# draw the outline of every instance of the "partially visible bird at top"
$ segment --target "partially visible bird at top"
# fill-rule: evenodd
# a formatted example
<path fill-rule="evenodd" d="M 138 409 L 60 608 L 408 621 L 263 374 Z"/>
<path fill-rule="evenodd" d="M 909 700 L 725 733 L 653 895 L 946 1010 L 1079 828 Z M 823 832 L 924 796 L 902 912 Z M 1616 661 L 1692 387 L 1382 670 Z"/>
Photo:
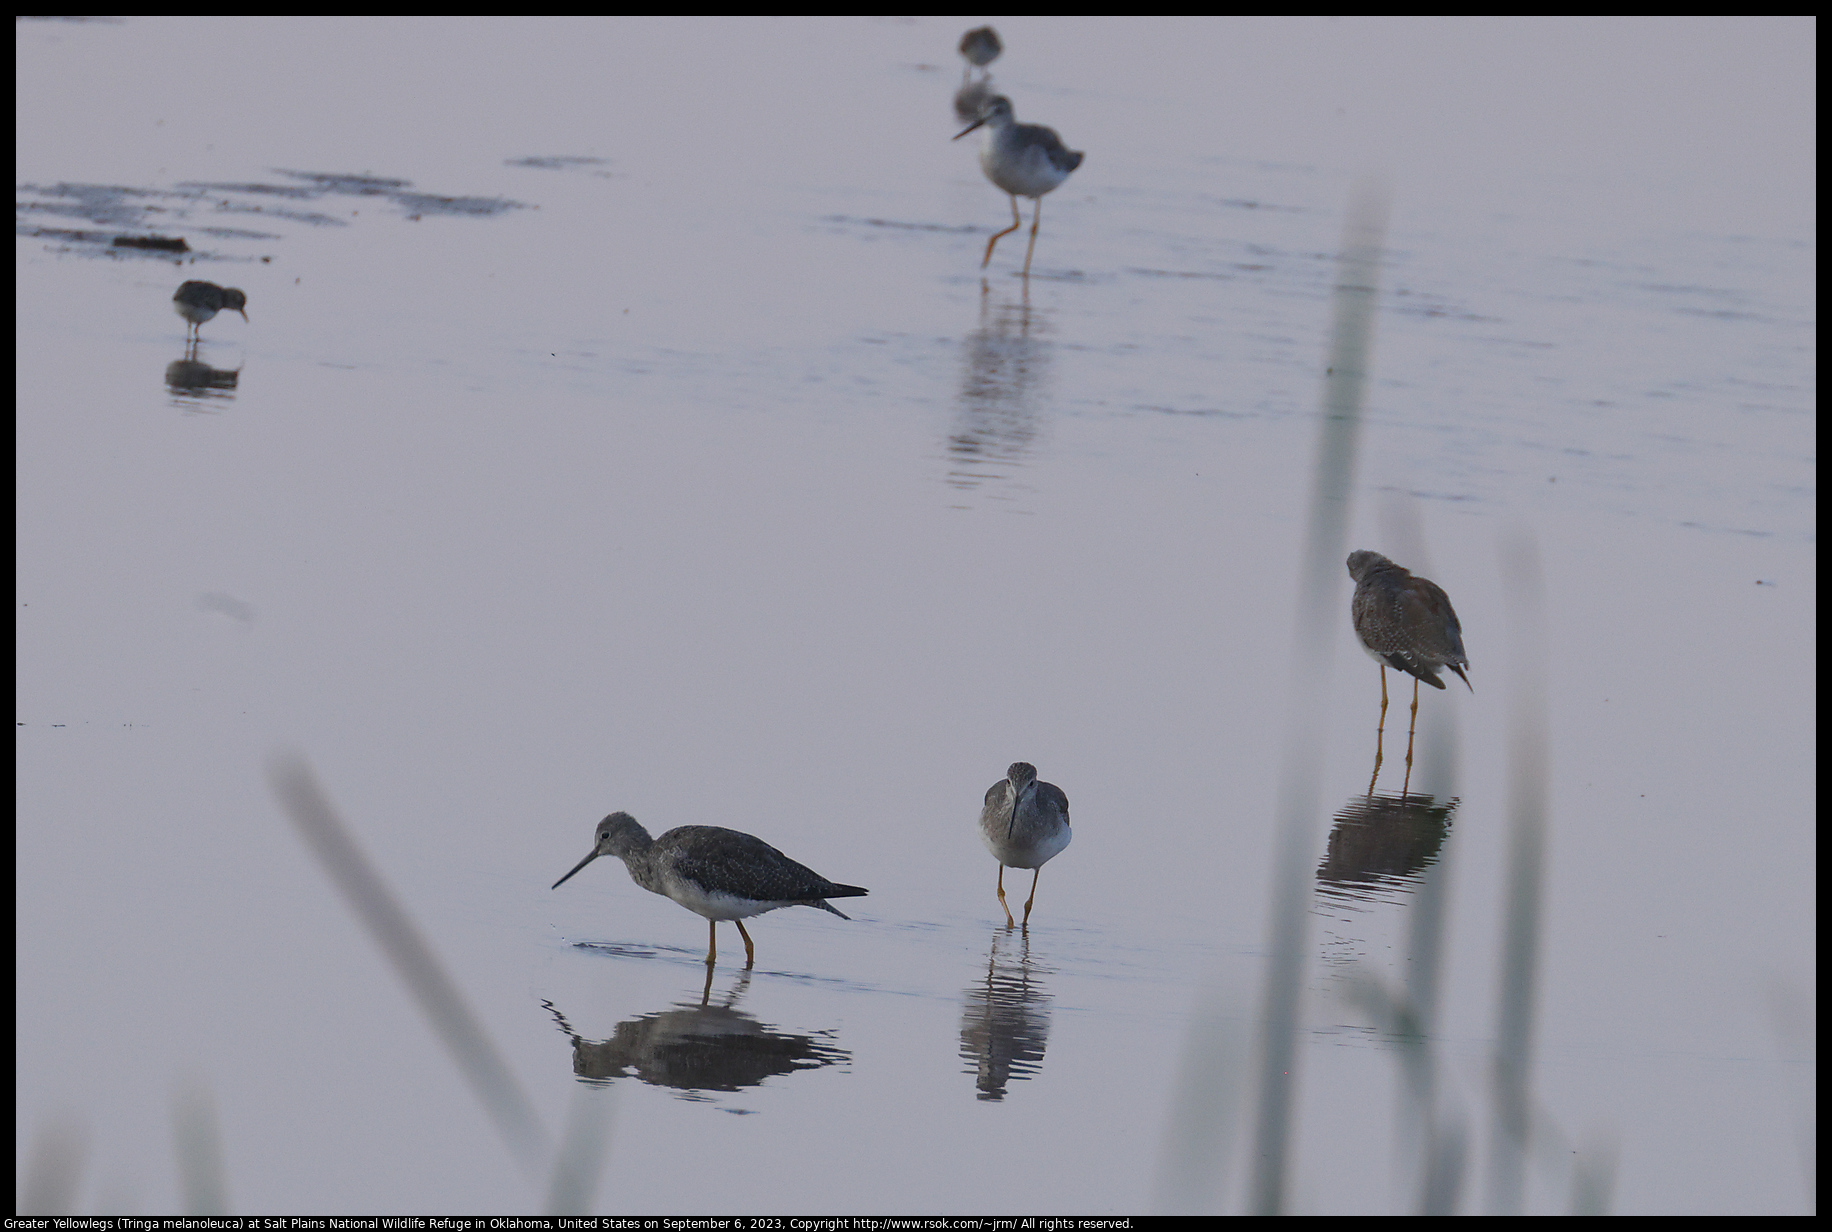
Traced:
<path fill-rule="evenodd" d="M 968 30 L 960 41 L 959 50 L 965 62 L 962 82 L 953 99 L 954 110 L 961 123 L 968 123 L 979 118 L 990 100 L 997 95 L 987 66 L 1002 53 L 1002 45 L 996 32 L 989 26 Z M 977 67 L 982 71 L 976 79 L 972 70 Z"/>
<path fill-rule="evenodd" d="M 963 35 L 958 46 L 959 52 L 966 61 L 963 83 L 974 67 L 984 72 L 989 64 L 998 58 L 1002 52 L 1002 43 L 996 31 L 990 25 L 967 30 Z"/>

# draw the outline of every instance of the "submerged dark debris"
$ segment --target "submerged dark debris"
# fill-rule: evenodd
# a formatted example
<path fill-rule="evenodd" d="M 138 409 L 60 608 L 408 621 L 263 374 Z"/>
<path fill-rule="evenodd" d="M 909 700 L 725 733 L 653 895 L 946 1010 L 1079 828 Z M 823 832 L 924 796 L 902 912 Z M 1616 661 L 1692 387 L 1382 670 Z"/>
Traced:
<path fill-rule="evenodd" d="M 349 226 L 349 219 L 329 212 L 292 207 L 335 197 L 384 198 L 413 220 L 434 216 L 484 218 L 528 207 L 512 199 L 416 192 L 410 180 L 362 174 L 275 169 L 279 182 L 182 182 L 167 189 L 64 182 L 48 185 L 21 184 L 16 189 L 16 234 L 73 250 L 94 249 L 95 255 L 144 256 L 166 259 L 190 253 L 209 258 L 225 255 L 197 245 L 201 237 L 217 242 L 273 242 L 286 238 L 282 232 L 221 226 L 224 215 L 258 215 L 266 223 L 291 223 L 303 226 Z M 47 227 L 32 220 L 47 215 L 87 223 L 94 227 Z"/>

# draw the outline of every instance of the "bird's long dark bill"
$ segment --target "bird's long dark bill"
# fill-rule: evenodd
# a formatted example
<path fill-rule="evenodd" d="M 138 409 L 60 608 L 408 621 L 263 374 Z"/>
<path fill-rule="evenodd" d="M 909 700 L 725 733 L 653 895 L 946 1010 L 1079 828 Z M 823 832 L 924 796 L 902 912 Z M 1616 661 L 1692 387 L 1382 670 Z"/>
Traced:
<path fill-rule="evenodd" d="M 1015 824 L 1021 801 L 1022 793 L 1014 782 L 1013 787 L 1013 801 L 1010 821 L 1008 825 L 1008 842 L 1015 833 Z"/>
<path fill-rule="evenodd" d="M 550 888 L 555 889 L 569 879 L 588 864 L 598 857 L 599 852 L 595 850 L 583 860 Z"/>
<path fill-rule="evenodd" d="M 952 140 L 957 140 L 978 128 L 986 123 L 986 117 L 983 116 L 977 120 L 959 133 Z"/>

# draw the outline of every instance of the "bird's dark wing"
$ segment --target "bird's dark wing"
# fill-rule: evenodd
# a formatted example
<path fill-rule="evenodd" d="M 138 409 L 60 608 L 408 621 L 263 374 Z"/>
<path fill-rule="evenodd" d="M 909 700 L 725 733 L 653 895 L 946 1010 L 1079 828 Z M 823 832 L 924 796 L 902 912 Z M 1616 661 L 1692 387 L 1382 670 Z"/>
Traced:
<path fill-rule="evenodd" d="M 657 840 L 678 872 L 707 889 L 758 900 L 795 901 L 845 895 L 856 888 L 836 885 L 755 836 L 725 828 L 692 826 L 673 829 Z"/>
<path fill-rule="evenodd" d="M 1464 662 L 1465 658 L 1460 632 L 1460 623 L 1445 592 L 1435 584 L 1423 578 L 1414 578 L 1398 597 L 1402 626 L 1414 632 L 1414 650 L 1439 662 Z"/>

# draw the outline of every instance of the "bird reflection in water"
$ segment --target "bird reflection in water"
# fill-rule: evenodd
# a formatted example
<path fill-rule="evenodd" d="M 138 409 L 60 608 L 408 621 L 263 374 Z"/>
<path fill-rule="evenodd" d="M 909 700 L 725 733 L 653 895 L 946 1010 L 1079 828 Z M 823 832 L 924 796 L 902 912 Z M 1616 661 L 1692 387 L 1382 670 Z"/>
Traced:
<path fill-rule="evenodd" d="M 982 294 L 980 325 L 963 340 L 958 422 L 948 438 L 949 485 L 970 491 L 991 480 L 1005 479 L 1020 462 L 1038 433 L 1038 419 L 1052 346 L 1034 337 L 1029 302 L 989 305 L 990 296 Z"/>
<path fill-rule="evenodd" d="M 1002 1101 L 1009 1082 L 1030 1077 L 1040 1070 L 1049 1032 L 1049 1007 L 1052 997 L 1041 987 L 1040 972 L 1030 960 L 1028 936 L 999 929 L 994 934 L 985 979 L 966 988 L 961 1033 L 961 1054 L 976 1077 L 977 1099 L 984 1101 Z"/>
<path fill-rule="evenodd" d="M 573 1044 L 573 1071 L 580 1080 L 600 1084 L 631 1075 L 650 1085 L 673 1088 L 689 1098 L 696 1092 L 734 1092 L 759 1085 L 769 1077 L 850 1061 L 849 1053 L 832 1045 L 830 1033 L 796 1034 L 775 1031 L 735 1007 L 751 981 L 749 971 L 741 972 L 723 1004 L 687 1003 L 618 1023 L 609 1038 L 595 1042 L 583 1037 L 551 1002 L 543 1002 Z"/>
<path fill-rule="evenodd" d="M 1454 798 L 1441 803 L 1429 795 L 1353 796 L 1337 814 L 1328 839 L 1327 852 L 1317 871 L 1319 894 L 1338 902 L 1362 904 L 1372 901 L 1397 901 L 1415 892 L 1426 869 L 1437 862 L 1459 802 Z"/>
<path fill-rule="evenodd" d="M 188 354 L 186 358 L 175 360 L 168 364 L 164 374 L 165 383 L 172 393 L 197 399 L 212 399 L 229 400 L 238 386 L 239 370 L 218 369 Z"/>

